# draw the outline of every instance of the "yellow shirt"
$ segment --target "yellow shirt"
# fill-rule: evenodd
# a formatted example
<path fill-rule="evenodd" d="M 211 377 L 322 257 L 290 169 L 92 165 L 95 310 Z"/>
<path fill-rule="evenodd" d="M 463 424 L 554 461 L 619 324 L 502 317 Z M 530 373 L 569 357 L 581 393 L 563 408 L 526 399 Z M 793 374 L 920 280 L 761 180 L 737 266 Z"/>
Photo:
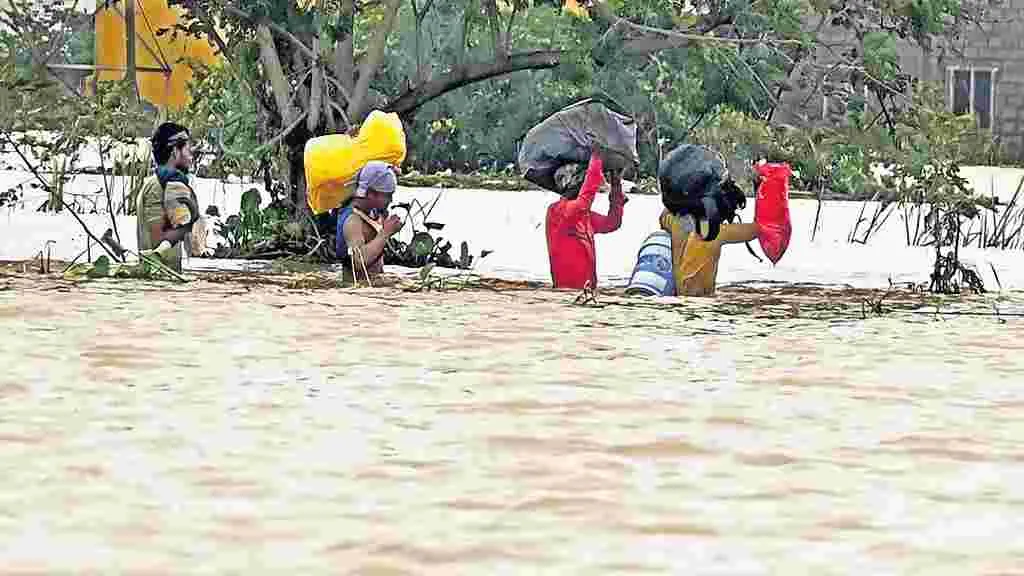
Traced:
<path fill-rule="evenodd" d="M 681 217 L 664 210 L 660 218 L 661 228 L 672 235 L 672 250 L 673 270 L 677 295 L 694 296 L 709 296 L 714 295 L 719 261 L 723 244 L 740 243 L 750 241 L 757 237 L 757 225 L 749 223 L 729 224 L 723 222 L 718 237 L 713 241 L 705 241 L 695 231 L 690 217 Z"/>

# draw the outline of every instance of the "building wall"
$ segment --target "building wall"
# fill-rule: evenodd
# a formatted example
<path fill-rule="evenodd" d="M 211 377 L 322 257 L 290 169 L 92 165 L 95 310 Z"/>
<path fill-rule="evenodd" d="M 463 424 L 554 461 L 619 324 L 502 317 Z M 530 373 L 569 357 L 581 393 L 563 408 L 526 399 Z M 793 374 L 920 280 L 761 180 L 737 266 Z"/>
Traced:
<path fill-rule="evenodd" d="M 967 35 L 962 57 L 938 55 L 929 59 L 927 71 L 932 79 L 938 79 L 940 73 L 947 86 L 947 106 L 953 106 L 950 95 L 950 67 L 959 67 L 994 71 L 993 115 L 992 130 L 999 139 L 1003 154 L 1009 159 L 1024 160 L 1024 0 L 1005 0 L 992 7 L 988 18 L 996 21 L 985 25 L 983 30 L 973 30 Z"/>
<path fill-rule="evenodd" d="M 954 69 L 974 70 L 975 77 L 993 71 L 990 127 L 1000 144 L 1000 151 L 1006 160 L 1024 161 L 1024 0 L 994 0 L 986 19 L 994 21 L 966 33 L 959 48 L 963 56 L 955 55 L 951 49 L 936 48 L 929 53 L 906 42 L 897 43 L 903 71 L 913 77 L 926 81 L 941 81 L 945 87 L 946 104 L 951 110 L 958 99 L 954 97 L 953 74 Z M 805 97 L 815 86 L 813 79 L 820 71 L 804 70 L 805 81 L 783 99 L 783 113 L 776 118 L 782 121 L 789 121 L 800 115 L 812 122 L 840 122 L 842 110 L 834 110 L 830 117 L 823 108 L 824 101 L 820 95 L 809 100 Z M 825 27 L 820 35 L 829 42 L 853 42 L 852 35 L 845 30 Z M 825 90 L 855 91 L 857 87 L 831 85 Z M 819 47 L 819 57 L 828 62 L 829 53 Z M 869 108 L 877 109 L 877 104 L 869 100 Z M 813 29 L 816 23 L 809 21 L 808 26 Z"/>

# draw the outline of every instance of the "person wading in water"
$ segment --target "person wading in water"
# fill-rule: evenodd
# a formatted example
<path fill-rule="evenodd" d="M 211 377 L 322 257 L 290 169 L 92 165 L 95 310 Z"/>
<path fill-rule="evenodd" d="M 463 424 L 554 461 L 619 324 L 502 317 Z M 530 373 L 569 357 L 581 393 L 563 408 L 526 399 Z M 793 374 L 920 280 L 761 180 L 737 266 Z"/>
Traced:
<path fill-rule="evenodd" d="M 595 241 L 595 234 L 615 232 L 620 227 L 626 198 L 622 188 L 621 174 L 617 171 L 610 174 L 609 214 L 603 215 L 590 210 L 598 190 L 606 184 L 604 176 L 604 160 L 597 146 L 591 149 L 591 155 L 582 186 L 569 182 L 573 179 L 572 174 L 562 176 L 556 171 L 556 179 L 566 181 L 558 183 L 563 190 L 578 190 L 577 194 L 570 197 L 564 197 L 548 207 L 546 219 L 546 233 L 552 279 L 555 288 L 583 289 L 588 286 L 595 290 L 597 283 Z M 573 166 L 567 166 L 559 171 L 568 172 Z"/>
<path fill-rule="evenodd" d="M 188 172 L 192 162 L 192 154 L 188 129 L 180 125 L 168 122 L 159 126 L 151 139 L 153 155 L 156 163 L 155 174 L 145 180 L 137 197 L 137 245 L 140 253 L 149 256 L 158 256 L 169 268 L 181 272 L 182 259 L 193 225 L 200 217 L 196 196 L 188 181 Z"/>
<path fill-rule="evenodd" d="M 354 279 L 361 273 L 368 279 L 383 271 L 383 256 L 388 239 L 401 229 L 403 221 L 396 215 L 388 215 L 387 211 L 397 185 L 397 179 L 394 169 L 386 162 L 370 161 L 360 171 L 357 178 L 357 187 L 351 200 L 338 211 L 336 235 L 336 256 L 351 266 Z"/>

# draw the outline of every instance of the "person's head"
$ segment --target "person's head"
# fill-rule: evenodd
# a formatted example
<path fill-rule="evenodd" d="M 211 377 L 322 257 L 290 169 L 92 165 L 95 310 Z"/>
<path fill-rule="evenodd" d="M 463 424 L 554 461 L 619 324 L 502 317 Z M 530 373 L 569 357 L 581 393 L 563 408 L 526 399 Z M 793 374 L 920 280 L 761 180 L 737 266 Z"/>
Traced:
<path fill-rule="evenodd" d="M 392 166 L 385 162 L 377 161 L 370 161 L 359 171 L 354 198 L 362 208 L 382 210 L 387 209 L 390 204 L 397 185 L 397 177 Z"/>
<path fill-rule="evenodd" d="M 577 197 L 584 183 L 586 176 L 586 165 L 575 163 L 570 163 L 562 166 L 557 169 L 554 174 L 555 183 L 560 195 L 565 199 L 571 200 Z M 614 175 L 611 171 L 606 170 L 604 173 L 604 180 L 600 186 L 599 192 L 606 193 L 611 193 L 611 188 L 610 183 Z"/>
<path fill-rule="evenodd" d="M 153 136 L 151 141 L 154 158 L 158 166 L 166 166 L 187 172 L 192 162 L 192 153 L 190 141 L 190 135 L 188 129 L 178 124 L 170 122 L 165 122 L 158 127 Z"/>
<path fill-rule="evenodd" d="M 585 178 L 585 166 L 575 163 L 569 163 L 561 166 L 554 171 L 554 180 L 558 192 L 562 198 L 570 200 L 575 199 L 578 195 Z"/>

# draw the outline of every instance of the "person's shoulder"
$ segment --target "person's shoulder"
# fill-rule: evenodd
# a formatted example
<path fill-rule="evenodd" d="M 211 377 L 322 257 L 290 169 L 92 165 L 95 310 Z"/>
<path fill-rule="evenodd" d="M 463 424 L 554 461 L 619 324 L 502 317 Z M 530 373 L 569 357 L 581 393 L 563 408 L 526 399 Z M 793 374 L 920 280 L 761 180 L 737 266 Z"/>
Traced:
<path fill-rule="evenodd" d="M 160 186 L 159 178 L 155 174 L 151 174 L 143 180 L 142 189 L 147 190 L 154 188 L 159 188 Z"/>
<path fill-rule="evenodd" d="M 146 201 L 155 202 L 162 196 L 162 188 L 156 175 L 151 175 L 144 179 L 139 192 L 140 199 L 145 199 Z"/>
<path fill-rule="evenodd" d="M 179 180 L 169 180 L 165 185 L 165 190 L 169 192 L 180 193 L 186 193 L 191 192 L 191 188 L 186 182 Z"/>
<path fill-rule="evenodd" d="M 682 232 L 687 234 L 695 229 L 693 217 L 689 214 L 679 215 L 664 209 L 659 219 L 662 229 L 666 231 L 671 231 L 673 226 L 678 227 Z"/>
<path fill-rule="evenodd" d="M 350 208 L 339 211 L 338 221 L 342 229 L 351 233 L 357 232 L 361 234 L 363 230 L 364 222 L 360 217 L 356 216 L 354 211 Z"/>
<path fill-rule="evenodd" d="M 567 207 L 569 202 L 566 198 L 562 197 L 548 205 L 546 212 L 547 212 L 548 217 L 557 216 L 563 214 Z"/>

